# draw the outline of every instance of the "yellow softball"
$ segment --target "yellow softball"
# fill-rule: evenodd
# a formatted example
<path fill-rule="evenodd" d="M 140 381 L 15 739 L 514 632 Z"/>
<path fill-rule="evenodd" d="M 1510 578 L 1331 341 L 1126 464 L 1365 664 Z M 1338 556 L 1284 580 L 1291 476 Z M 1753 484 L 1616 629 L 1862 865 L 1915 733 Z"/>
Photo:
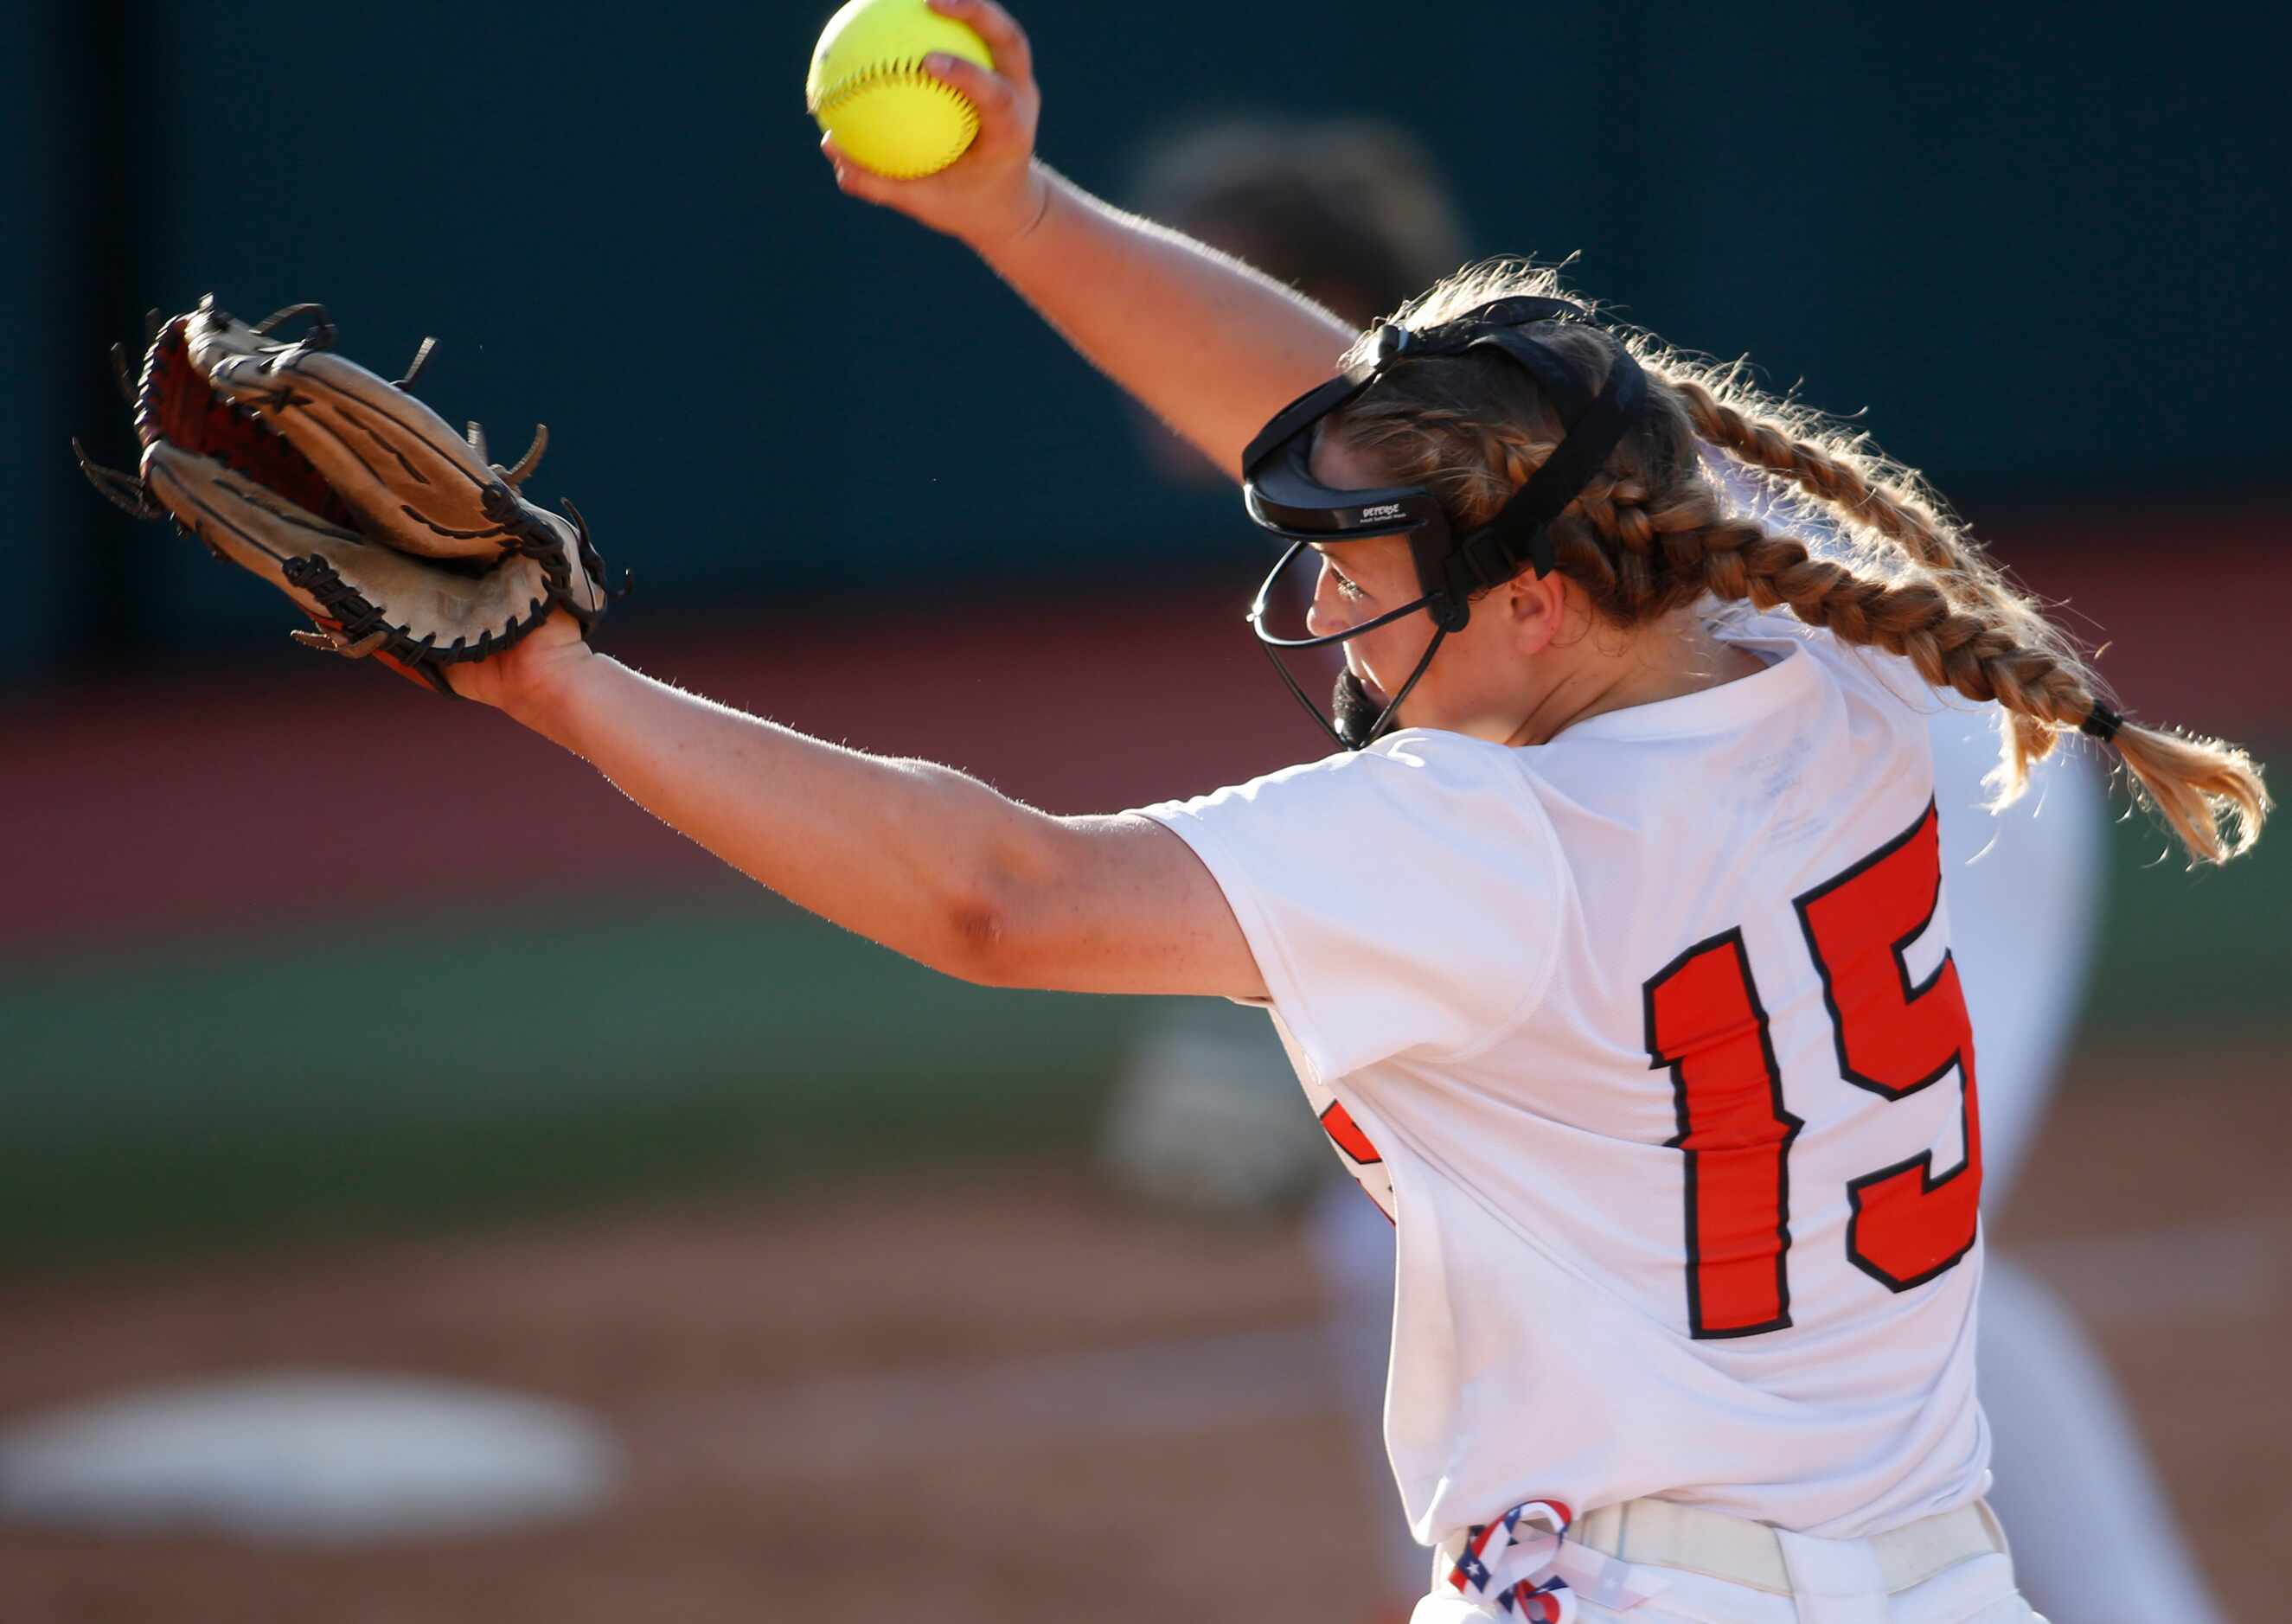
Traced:
<path fill-rule="evenodd" d="M 850 0 L 827 23 L 812 54 L 806 86 L 807 107 L 840 149 L 862 166 L 891 178 L 908 179 L 931 174 L 950 165 L 968 149 L 979 128 L 978 112 L 969 100 L 922 70 L 924 54 L 937 51 L 992 68 L 992 57 L 981 37 L 968 26 L 929 10 L 924 0 Z"/>

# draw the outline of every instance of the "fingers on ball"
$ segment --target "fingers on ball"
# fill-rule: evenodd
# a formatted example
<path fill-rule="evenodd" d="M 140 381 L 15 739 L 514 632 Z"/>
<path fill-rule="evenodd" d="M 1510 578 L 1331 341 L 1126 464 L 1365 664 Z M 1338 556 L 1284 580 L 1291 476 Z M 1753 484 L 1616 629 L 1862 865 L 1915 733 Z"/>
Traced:
<path fill-rule="evenodd" d="M 1009 80 L 995 71 L 948 54 L 934 53 L 926 59 L 925 67 L 932 76 L 965 97 L 985 116 L 1007 110 L 1013 104 L 1016 94 Z"/>
<path fill-rule="evenodd" d="M 934 11 L 965 22 L 977 32 L 988 46 L 998 71 L 1017 84 L 1029 84 L 1032 78 L 1031 47 L 1024 32 L 1011 13 L 996 0 L 928 0 Z"/>
<path fill-rule="evenodd" d="M 870 173 L 853 161 L 835 144 L 832 136 L 823 136 L 820 146 L 823 156 L 830 165 L 835 184 L 847 194 L 863 197 L 871 196 Z"/>

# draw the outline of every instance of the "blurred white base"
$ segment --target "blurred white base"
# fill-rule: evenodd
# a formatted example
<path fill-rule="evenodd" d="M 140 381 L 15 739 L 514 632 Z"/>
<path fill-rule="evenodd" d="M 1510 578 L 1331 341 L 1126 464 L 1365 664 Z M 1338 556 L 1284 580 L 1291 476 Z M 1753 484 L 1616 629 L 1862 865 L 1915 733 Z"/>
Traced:
<path fill-rule="evenodd" d="M 577 1515 L 603 1501 L 618 1475 L 618 1449 L 597 1422 L 563 1405 L 457 1384 L 375 1375 L 284 1371 L 210 1384 L 146 1390 L 20 1420 L 0 1430 L 0 1520 L 106 1529 L 200 1528 L 273 1540 L 337 1542 L 470 1531 Z"/>
<path fill-rule="evenodd" d="M 1117 1188 L 1158 1204 L 1209 1217 L 1253 1218 L 1294 1205 L 1337 1166 L 1297 1084 L 1269 1019 L 1260 1011 L 1219 1003 L 1175 1001 L 1156 1008 L 1118 1080 L 1101 1132 L 1100 1164 Z"/>

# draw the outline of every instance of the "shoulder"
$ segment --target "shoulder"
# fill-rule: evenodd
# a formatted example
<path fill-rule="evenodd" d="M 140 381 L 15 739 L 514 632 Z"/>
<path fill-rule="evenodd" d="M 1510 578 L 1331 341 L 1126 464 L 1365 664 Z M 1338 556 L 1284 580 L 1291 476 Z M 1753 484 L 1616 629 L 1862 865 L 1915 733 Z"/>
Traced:
<path fill-rule="evenodd" d="M 1484 821 L 1499 825 L 1531 827 L 1542 824 L 1534 778 L 1524 770 L 1516 750 L 1460 735 L 1426 730 L 1401 730 L 1361 751 L 1340 752 L 1187 800 L 1165 802 L 1142 809 L 1165 821 L 1179 817 L 1272 819 L 1293 823 L 1301 837 L 1330 832 L 1333 819 L 1353 820 L 1359 826 L 1424 830 L 1461 822 Z"/>
<path fill-rule="evenodd" d="M 1405 729 L 1365 750 L 1305 763 L 1200 797 L 1139 808 L 1191 844 L 1229 894 L 1252 896 L 1269 911 L 1293 906 L 1320 934 L 1344 920 L 1407 954 L 1437 959 L 1468 939 L 1481 949 L 1519 950 L 1512 934 L 1546 935 L 1556 903 L 1570 891 L 1569 864 L 1536 781 L 1511 748 L 1451 734 Z"/>
<path fill-rule="evenodd" d="M 1331 1080 L 1400 1052 L 1449 1056 L 1474 1050 L 1520 1018 L 1549 978 L 1572 888 L 1568 869 L 1533 781 L 1509 748 L 1446 733 L 1398 733 L 1369 749 L 1303 764 L 1190 800 L 1139 808 L 1190 844 L 1224 894 L 1255 959 L 1271 1002 L 1295 1040 L 1308 1074 Z"/>
<path fill-rule="evenodd" d="M 1941 707 L 1935 691 L 1909 660 L 1877 647 L 1847 643 L 1828 630 L 1809 625 L 1787 612 L 1777 610 L 1731 615 L 1721 621 L 1718 634 L 1726 641 L 1755 648 L 1776 658 L 1801 657 L 1831 687 L 1856 698 L 1884 703 L 1900 714 L 1905 723 L 1921 726 Z"/>
<path fill-rule="evenodd" d="M 1510 748 L 1449 734 L 1411 730 L 1393 735 L 1368 750 L 1330 756 L 1195 798 L 1138 808 L 1189 841 L 1228 889 L 1284 893 L 1320 913 L 1349 912 L 1380 924 L 1459 912 L 1508 919 L 1527 897 L 1546 901 L 1567 888 L 1567 864 L 1536 782 Z"/>

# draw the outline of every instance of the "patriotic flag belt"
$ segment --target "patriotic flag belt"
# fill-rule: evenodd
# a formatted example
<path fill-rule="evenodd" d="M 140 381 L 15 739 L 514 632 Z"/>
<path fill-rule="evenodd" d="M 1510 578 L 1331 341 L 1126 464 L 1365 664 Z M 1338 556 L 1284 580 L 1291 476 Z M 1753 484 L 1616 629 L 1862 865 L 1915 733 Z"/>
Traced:
<path fill-rule="evenodd" d="M 1620 1612 L 1636 1606 L 1666 1588 L 1666 1580 L 1651 1572 L 1566 1538 L 1574 1517 L 1567 1504 L 1532 1499 L 1515 1506 L 1496 1523 L 1471 1527 L 1456 1549 L 1448 1583 L 1492 1616 L 1513 1624 L 1576 1624 L 1579 1599 Z"/>

